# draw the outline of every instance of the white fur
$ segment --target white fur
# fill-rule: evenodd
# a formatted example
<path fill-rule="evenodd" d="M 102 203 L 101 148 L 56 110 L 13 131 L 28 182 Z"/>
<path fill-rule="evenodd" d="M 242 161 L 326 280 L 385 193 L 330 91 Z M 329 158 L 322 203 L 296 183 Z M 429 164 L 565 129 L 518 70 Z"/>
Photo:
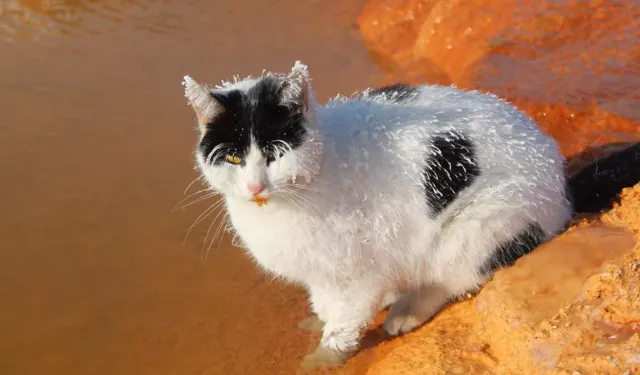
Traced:
<path fill-rule="evenodd" d="M 492 95 L 462 91 L 452 87 L 422 86 L 417 99 L 407 104 L 388 103 L 381 97 L 367 99 L 338 97 L 321 107 L 313 99 L 306 68 L 297 63 L 292 72 L 300 72 L 308 92 L 309 107 L 306 117 L 311 139 L 300 148 L 288 153 L 268 167 L 257 148 L 252 147 L 245 168 L 230 165 L 212 166 L 205 163 L 206 155 L 197 155 L 198 166 L 211 186 L 223 194 L 233 227 L 254 259 L 270 273 L 305 286 L 310 292 L 313 311 L 325 322 L 321 346 L 343 353 L 356 350 L 361 332 L 381 305 L 393 302 L 397 291 L 406 295 L 392 306 L 385 328 L 393 334 L 410 330 L 434 314 L 450 297 L 461 295 L 480 286 L 486 278 L 477 271 L 500 243 L 512 238 L 533 221 L 538 222 L 549 237 L 561 230 L 572 213 L 565 195 L 564 160 L 552 138 L 542 133 L 530 119 L 512 106 Z M 430 219 L 423 186 L 424 155 L 432 136 L 447 129 L 463 131 L 475 144 L 481 174 L 461 196 L 434 220 Z M 266 183 L 269 202 L 261 208 L 251 201 L 246 186 L 257 182 Z M 226 86 L 246 89 L 250 86 L 240 81 Z"/>

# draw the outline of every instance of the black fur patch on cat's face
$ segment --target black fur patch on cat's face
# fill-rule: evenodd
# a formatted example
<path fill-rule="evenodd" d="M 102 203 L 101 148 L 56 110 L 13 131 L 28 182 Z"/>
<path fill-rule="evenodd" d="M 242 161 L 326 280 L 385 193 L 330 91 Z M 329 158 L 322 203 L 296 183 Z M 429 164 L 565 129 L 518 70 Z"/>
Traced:
<path fill-rule="evenodd" d="M 497 247 L 479 271 L 482 274 L 489 274 L 500 268 L 511 265 L 519 258 L 529 253 L 543 243 L 545 236 L 544 231 L 538 223 L 531 223 L 528 227 L 513 238 Z"/>
<path fill-rule="evenodd" d="M 307 132 L 304 126 L 303 105 L 294 103 L 282 104 L 282 92 L 287 89 L 287 83 L 275 77 L 264 77 L 246 92 L 238 90 L 210 94 L 224 107 L 224 111 L 206 126 L 205 134 L 199 146 L 200 150 L 206 159 L 218 165 L 225 162 L 225 155 L 230 154 L 242 158 L 246 156 L 253 138 L 267 160 L 267 165 L 275 160 L 278 155 L 275 146 L 282 146 L 281 141 L 289 145 L 294 150 L 303 143 Z M 217 152 L 210 160 L 210 153 L 219 145 L 224 145 L 221 152 Z"/>
<path fill-rule="evenodd" d="M 431 209 L 433 216 L 438 215 L 457 198 L 462 191 L 471 185 L 480 174 L 474 146 L 470 140 L 462 133 L 455 131 L 450 131 L 432 138 L 430 150 L 426 153 L 426 165 L 423 172 L 424 180 L 424 187 L 428 205 Z"/>
<path fill-rule="evenodd" d="M 392 102 L 399 103 L 408 102 L 416 98 L 419 92 L 419 87 L 411 85 L 400 83 L 390 85 L 377 88 L 369 91 L 369 96 L 384 95 L 386 99 Z"/>

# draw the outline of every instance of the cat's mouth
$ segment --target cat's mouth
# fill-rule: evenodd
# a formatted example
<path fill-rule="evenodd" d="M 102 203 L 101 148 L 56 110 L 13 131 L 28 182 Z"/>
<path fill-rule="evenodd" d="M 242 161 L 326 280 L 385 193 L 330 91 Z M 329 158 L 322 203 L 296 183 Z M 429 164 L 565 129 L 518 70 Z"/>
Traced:
<path fill-rule="evenodd" d="M 255 203 L 258 207 L 260 207 L 266 204 L 269 200 L 269 198 L 265 198 L 261 196 L 257 195 L 259 196 L 254 196 L 250 201 Z"/>

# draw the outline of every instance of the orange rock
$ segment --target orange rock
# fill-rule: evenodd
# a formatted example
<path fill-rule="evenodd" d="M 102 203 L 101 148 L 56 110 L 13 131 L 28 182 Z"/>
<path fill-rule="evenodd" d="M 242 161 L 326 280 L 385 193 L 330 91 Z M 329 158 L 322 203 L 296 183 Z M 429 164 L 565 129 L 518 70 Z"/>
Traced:
<path fill-rule="evenodd" d="M 387 80 L 452 84 L 465 88 L 491 92 L 508 99 L 541 122 L 542 126 L 560 141 L 563 152 L 568 155 L 608 142 L 626 142 L 640 139 L 640 108 L 638 95 L 640 60 L 640 8 L 632 3 L 612 2 L 604 0 L 559 2 L 552 0 L 529 2 L 514 0 L 372 0 L 357 19 L 362 36 L 372 54 L 388 73 Z"/>
<path fill-rule="evenodd" d="M 631 250 L 636 242 L 631 231 L 619 228 L 588 227 L 573 230 L 542 246 L 529 256 L 521 258 L 513 267 L 497 273 L 493 281 L 487 284 L 479 294 L 476 303 L 479 315 L 478 331 L 500 358 L 510 358 L 509 362 L 499 366 L 505 368 L 535 368 L 543 363 L 555 360 L 568 343 L 563 340 L 550 340 L 544 322 L 551 327 L 577 327 L 591 324 L 586 314 L 582 314 L 570 321 L 556 317 L 566 315 L 561 311 L 565 306 L 579 299 L 583 286 L 589 277 L 598 273 L 601 267 L 608 262 L 615 262 L 623 255 Z"/>

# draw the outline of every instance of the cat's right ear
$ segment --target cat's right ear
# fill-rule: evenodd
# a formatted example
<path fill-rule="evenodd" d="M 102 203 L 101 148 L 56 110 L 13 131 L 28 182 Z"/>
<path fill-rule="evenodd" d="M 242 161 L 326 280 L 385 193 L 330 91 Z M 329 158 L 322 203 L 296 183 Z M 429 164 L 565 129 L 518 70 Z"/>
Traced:
<path fill-rule="evenodd" d="M 218 116 L 224 111 L 223 105 L 212 95 L 210 91 L 190 77 L 185 75 L 183 82 L 183 86 L 185 87 L 185 96 L 196 113 L 201 131 Z"/>

